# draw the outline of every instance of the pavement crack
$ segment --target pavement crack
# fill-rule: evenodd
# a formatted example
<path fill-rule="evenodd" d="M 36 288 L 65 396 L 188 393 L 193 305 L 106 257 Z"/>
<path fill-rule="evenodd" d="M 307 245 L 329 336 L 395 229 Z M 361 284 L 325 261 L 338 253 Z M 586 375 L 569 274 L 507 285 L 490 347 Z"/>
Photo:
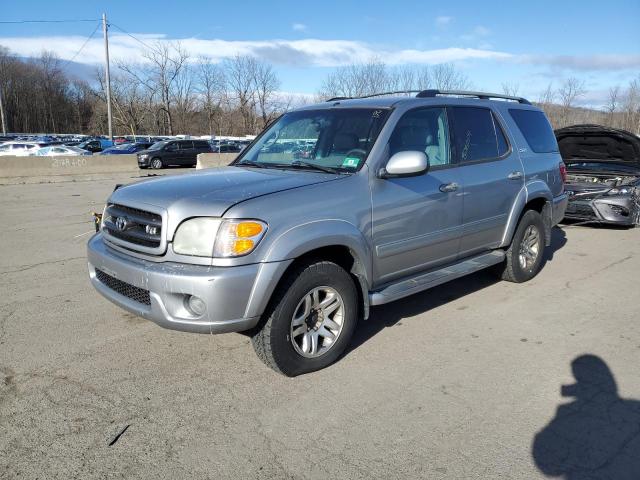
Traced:
<path fill-rule="evenodd" d="M 40 266 L 54 264 L 86 258 L 83 256 L 79 256 L 77 257 L 72 257 L 64 259 L 42 262 L 30 265 L 20 265 L 16 270 L 11 270 L 1 271 L 0 274 L 1 275 L 26 271 Z"/>

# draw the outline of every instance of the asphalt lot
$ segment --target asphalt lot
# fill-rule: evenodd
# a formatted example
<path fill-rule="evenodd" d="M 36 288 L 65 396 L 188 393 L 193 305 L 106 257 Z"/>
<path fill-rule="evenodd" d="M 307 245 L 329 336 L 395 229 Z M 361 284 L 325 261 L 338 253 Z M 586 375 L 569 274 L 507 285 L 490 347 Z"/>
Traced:
<path fill-rule="evenodd" d="M 207 336 L 167 331 L 118 309 L 93 291 L 86 274 L 85 245 L 92 227 L 89 211 L 100 209 L 115 183 L 132 181 L 130 174 L 91 181 L 1 186 L 0 319 L 0 478 L 332 478 L 527 479 L 546 478 L 544 473 L 565 474 L 566 479 L 589 478 L 588 472 L 600 468 L 598 478 L 626 478 L 640 454 L 640 411 L 636 404 L 618 399 L 640 399 L 640 317 L 639 313 L 640 231 L 573 226 L 554 230 L 552 253 L 541 275 L 523 286 L 496 281 L 485 271 L 372 311 L 372 319 L 360 325 L 352 349 L 340 362 L 323 371 L 293 379 L 277 375 L 260 363 L 244 335 Z M 584 354 L 596 355 L 608 365 L 618 385 L 618 393 L 598 391 L 598 381 L 591 382 L 577 400 L 561 396 L 561 386 L 574 383 L 571 361 Z M 548 428 L 560 405 L 572 403 L 559 411 L 560 419 Z M 126 430 L 112 446 L 108 446 L 127 425 Z M 582 387 L 591 380 L 581 377 Z"/>

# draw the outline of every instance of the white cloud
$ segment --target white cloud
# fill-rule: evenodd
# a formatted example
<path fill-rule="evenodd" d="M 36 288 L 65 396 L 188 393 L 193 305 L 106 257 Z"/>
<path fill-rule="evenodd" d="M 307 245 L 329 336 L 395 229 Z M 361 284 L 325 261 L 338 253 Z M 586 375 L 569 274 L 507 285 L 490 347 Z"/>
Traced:
<path fill-rule="evenodd" d="M 381 48 L 362 42 L 346 40 L 326 40 L 312 39 L 249 41 L 205 40 L 194 38 L 179 39 L 183 47 L 194 57 L 208 57 L 217 62 L 235 55 L 251 55 L 275 64 L 302 66 L 336 67 L 356 62 L 365 62 L 375 57 L 391 65 L 411 63 L 432 64 L 477 59 L 500 59 L 510 57 L 508 53 L 465 48 L 449 48 L 429 50 L 407 49 L 394 50 Z M 45 49 L 55 52 L 61 59 L 71 59 L 86 39 L 78 36 L 58 36 L 56 37 L 8 37 L 0 38 L 0 45 L 6 46 L 13 52 L 21 56 L 37 56 Z M 110 38 L 110 55 L 113 61 L 136 62 L 145 61 L 140 52 L 145 47 L 129 36 L 114 33 Z M 103 63 L 104 47 L 101 39 L 93 39 L 87 44 L 82 52 L 74 61 L 81 63 L 98 64 Z M 172 40 L 163 35 L 153 34 L 141 35 L 135 35 L 148 45 Z"/>
<path fill-rule="evenodd" d="M 453 20 L 453 17 L 449 16 L 440 16 L 436 17 L 435 22 L 436 26 L 441 27 L 445 27 L 449 25 Z"/>
<path fill-rule="evenodd" d="M 308 30 L 308 26 L 306 24 L 300 23 L 295 23 L 293 24 L 292 25 L 292 30 L 300 32 L 304 32 Z"/>
<path fill-rule="evenodd" d="M 499 61 L 523 64 L 544 65 L 559 69 L 590 71 L 616 70 L 621 71 L 640 68 L 640 55 L 607 54 L 578 56 L 572 55 L 539 55 L 515 54 L 490 49 L 491 45 L 486 42 L 480 42 L 481 48 L 401 49 L 392 49 L 357 41 L 345 40 L 323 40 L 310 38 L 295 40 L 233 41 L 217 39 L 206 40 L 195 38 L 179 39 L 183 47 L 194 57 L 205 57 L 218 61 L 237 55 L 251 55 L 277 65 L 336 67 L 377 58 L 390 65 L 415 64 L 431 65 L 440 63 L 470 61 Z M 49 37 L 0 37 L 0 45 L 6 46 L 14 53 L 20 56 L 38 56 L 44 49 L 55 52 L 62 59 L 71 59 L 86 40 L 80 36 L 53 36 Z M 115 33 L 110 36 L 110 54 L 114 64 L 119 61 L 132 62 L 145 61 L 141 54 L 144 47 L 136 40 L 126 35 Z M 92 65 L 102 64 L 104 56 L 104 47 L 102 39 L 90 40 L 74 62 Z M 152 46 L 155 42 L 176 41 L 161 34 L 135 34 L 143 42 Z"/>

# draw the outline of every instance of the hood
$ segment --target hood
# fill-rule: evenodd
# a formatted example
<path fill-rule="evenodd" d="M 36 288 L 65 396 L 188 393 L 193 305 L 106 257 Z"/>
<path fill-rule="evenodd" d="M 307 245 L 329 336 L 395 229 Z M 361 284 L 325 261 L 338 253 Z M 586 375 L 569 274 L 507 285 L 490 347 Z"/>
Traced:
<path fill-rule="evenodd" d="M 161 208 L 167 211 L 169 222 L 168 232 L 172 232 L 179 222 L 186 218 L 198 216 L 222 216 L 227 209 L 240 202 L 253 198 L 282 191 L 335 180 L 345 177 L 324 173 L 301 171 L 231 167 L 200 170 L 195 173 L 163 177 L 143 181 L 118 188 L 111 195 L 109 202 L 122 204 L 136 208 L 144 209 L 145 204 Z"/>
<path fill-rule="evenodd" d="M 561 155 L 566 164 L 588 162 L 619 164 L 640 169 L 640 137 L 629 132 L 597 125 L 576 125 L 556 130 L 555 132 Z"/>

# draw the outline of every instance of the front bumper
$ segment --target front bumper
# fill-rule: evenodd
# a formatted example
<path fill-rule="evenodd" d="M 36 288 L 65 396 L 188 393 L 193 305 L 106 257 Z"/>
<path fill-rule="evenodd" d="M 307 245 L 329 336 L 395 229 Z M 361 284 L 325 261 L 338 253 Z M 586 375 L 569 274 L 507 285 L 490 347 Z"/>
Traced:
<path fill-rule="evenodd" d="M 134 314 L 150 320 L 165 328 L 198 333 L 216 333 L 237 332 L 250 329 L 256 325 L 262 313 L 254 298 L 257 292 L 264 292 L 264 285 L 258 285 L 260 278 L 271 278 L 280 264 L 257 264 L 229 267 L 213 267 L 167 262 L 157 263 L 122 254 L 108 247 L 99 233 L 88 242 L 88 265 L 91 282 L 98 292 L 115 304 Z M 206 312 L 200 316 L 193 315 L 185 305 L 185 300 L 191 294 L 202 299 L 206 305 Z"/>
<path fill-rule="evenodd" d="M 139 167 L 148 167 L 150 163 L 150 157 L 147 157 L 143 159 L 139 156 L 137 156 L 137 162 Z"/>
<path fill-rule="evenodd" d="M 568 220 L 621 225 L 628 226 L 637 224 L 640 219 L 640 213 L 637 203 L 631 195 L 626 196 L 603 196 L 593 199 L 588 199 L 570 198 L 568 206 L 564 218 Z"/>

